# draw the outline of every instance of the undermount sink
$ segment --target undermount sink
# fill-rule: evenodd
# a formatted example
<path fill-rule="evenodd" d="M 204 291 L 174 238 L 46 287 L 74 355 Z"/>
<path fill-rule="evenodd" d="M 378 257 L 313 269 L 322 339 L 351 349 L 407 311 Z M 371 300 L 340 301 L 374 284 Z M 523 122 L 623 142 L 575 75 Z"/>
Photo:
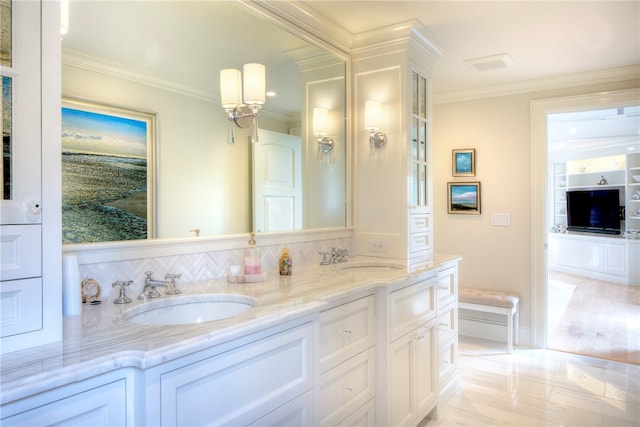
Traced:
<path fill-rule="evenodd" d="M 380 272 L 398 270 L 402 270 L 406 268 L 404 265 L 395 263 L 385 262 L 371 261 L 373 262 L 355 262 L 342 264 L 338 264 L 338 268 L 342 270 L 352 270 L 364 272 Z"/>
<path fill-rule="evenodd" d="M 205 295 L 196 295 L 172 297 L 167 298 L 163 297 L 151 302 L 141 304 L 125 312 L 125 318 L 128 322 L 147 325 L 174 325 L 195 324 L 233 317 L 250 311 L 257 305 L 257 301 L 250 297 L 232 294 L 207 294 Z"/>

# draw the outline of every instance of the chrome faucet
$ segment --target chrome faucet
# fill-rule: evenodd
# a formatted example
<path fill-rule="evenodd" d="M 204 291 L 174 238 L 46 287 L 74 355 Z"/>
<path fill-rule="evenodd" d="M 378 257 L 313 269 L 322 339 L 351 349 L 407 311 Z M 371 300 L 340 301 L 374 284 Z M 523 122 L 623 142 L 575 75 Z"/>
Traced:
<path fill-rule="evenodd" d="M 162 295 L 157 291 L 156 287 L 165 287 L 165 288 L 169 285 L 169 281 L 156 280 L 152 278 L 152 271 L 146 271 L 145 274 L 146 275 L 144 288 L 141 294 L 137 298 L 141 300 L 145 301 L 152 298 L 157 298 Z"/>
<path fill-rule="evenodd" d="M 348 257 L 352 257 L 351 252 L 347 249 L 339 249 L 332 246 L 330 252 L 321 252 L 318 254 L 322 255 L 322 259 L 320 263 L 322 265 L 326 265 L 333 264 L 341 262 L 346 262 Z"/>
<path fill-rule="evenodd" d="M 177 289 L 176 286 L 176 279 L 180 278 L 182 274 L 166 274 L 165 279 L 166 283 L 167 283 L 165 291 L 165 295 L 171 295 L 180 294 L 181 290 Z"/>

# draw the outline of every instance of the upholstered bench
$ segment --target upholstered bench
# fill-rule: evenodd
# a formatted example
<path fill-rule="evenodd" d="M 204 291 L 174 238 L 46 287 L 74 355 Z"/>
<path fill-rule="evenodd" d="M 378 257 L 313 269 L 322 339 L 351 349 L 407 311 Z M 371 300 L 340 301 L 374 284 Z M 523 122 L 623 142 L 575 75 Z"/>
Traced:
<path fill-rule="evenodd" d="M 507 316 L 507 346 L 510 353 L 513 351 L 513 344 L 519 345 L 519 296 L 515 294 L 511 294 L 501 291 L 470 288 L 466 288 L 460 287 L 458 297 L 458 308 L 475 311 L 501 314 Z"/>

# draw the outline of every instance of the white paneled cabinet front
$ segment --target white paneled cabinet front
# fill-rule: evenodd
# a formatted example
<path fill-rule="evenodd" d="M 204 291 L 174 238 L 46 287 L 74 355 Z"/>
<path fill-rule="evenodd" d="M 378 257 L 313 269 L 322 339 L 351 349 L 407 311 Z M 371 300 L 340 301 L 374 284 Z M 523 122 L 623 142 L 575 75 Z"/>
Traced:
<path fill-rule="evenodd" d="M 435 320 L 431 320 L 391 343 L 390 352 L 390 362 L 392 369 L 390 376 L 391 418 L 391 425 L 395 426 L 416 424 L 434 408 L 438 394 L 437 383 L 437 375 L 433 369 L 435 357 L 436 341 L 436 335 Z"/>
<path fill-rule="evenodd" d="M 436 294 L 437 278 L 432 277 L 394 291 L 389 294 L 389 343 L 387 373 L 388 389 L 388 424 L 395 426 L 400 425 L 416 425 L 436 406 L 438 399 L 438 372 L 436 364 L 438 355 L 437 338 Z"/>
<path fill-rule="evenodd" d="M 152 369 L 147 373 L 148 397 L 147 424 L 164 426 L 245 425 L 253 423 L 271 413 L 274 424 L 289 417 L 307 417 L 313 409 L 300 407 L 313 402 L 304 399 L 295 400 L 313 388 L 312 366 L 313 362 L 312 340 L 313 330 L 311 322 L 251 341 L 251 337 L 242 340 L 242 345 L 237 346 L 217 354 L 207 354 L 200 358 L 194 356 Z"/>
<path fill-rule="evenodd" d="M 362 410 L 364 405 L 375 397 L 375 378 L 376 366 L 375 343 L 375 300 L 372 294 L 333 307 L 320 313 L 318 332 L 319 347 L 318 354 L 319 379 L 317 384 L 316 425 L 322 426 L 349 425 L 347 420 L 365 418 L 375 420 L 375 404 L 373 410 Z"/>

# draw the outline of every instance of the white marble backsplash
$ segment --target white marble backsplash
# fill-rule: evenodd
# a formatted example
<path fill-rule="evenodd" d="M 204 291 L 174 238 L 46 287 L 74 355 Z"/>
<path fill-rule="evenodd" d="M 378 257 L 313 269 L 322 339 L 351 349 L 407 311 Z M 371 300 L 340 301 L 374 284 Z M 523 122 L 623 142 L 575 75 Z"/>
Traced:
<path fill-rule="evenodd" d="M 127 294 L 134 295 L 142 291 L 146 271 L 152 271 L 155 279 L 163 279 L 167 273 L 181 274 L 181 278 L 177 280 L 177 287 L 188 286 L 189 283 L 218 278 L 227 276 L 230 265 L 242 263 L 244 248 L 215 250 L 174 255 L 135 259 L 80 264 L 80 274 L 82 279 L 89 278 L 96 280 L 101 286 L 103 298 L 109 297 L 112 292 L 112 283 L 119 281 L 134 281 Z M 321 259 L 319 252 L 328 250 L 332 247 L 351 249 L 352 245 L 352 238 L 338 238 L 334 239 L 271 245 L 258 245 L 261 251 L 262 271 L 270 271 L 276 269 L 281 250 L 286 246 L 292 259 L 294 272 L 296 264 L 308 264 L 319 263 Z"/>

